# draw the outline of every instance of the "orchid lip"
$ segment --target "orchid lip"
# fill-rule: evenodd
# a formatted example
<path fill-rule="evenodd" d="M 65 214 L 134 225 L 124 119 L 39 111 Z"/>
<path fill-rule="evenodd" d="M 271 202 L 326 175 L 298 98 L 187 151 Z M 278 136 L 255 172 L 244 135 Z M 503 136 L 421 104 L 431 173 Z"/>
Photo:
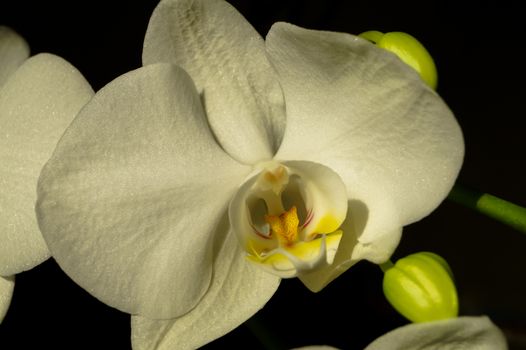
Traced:
<path fill-rule="evenodd" d="M 294 277 L 323 265 L 332 263 L 343 233 L 338 228 L 346 217 L 347 203 L 345 195 L 339 195 L 345 192 L 345 187 L 337 175 L 327 168 L 319 164 L 308 162 L 285 162 L 269 161 L 257 165 L 255 174 L 241 186 L 231 203 L 229 210 L 232 226 L 246 252 L 249 261 L 281 277 Z M 323 192 L 328 188 L 333 188 L 339 194 Z"/>

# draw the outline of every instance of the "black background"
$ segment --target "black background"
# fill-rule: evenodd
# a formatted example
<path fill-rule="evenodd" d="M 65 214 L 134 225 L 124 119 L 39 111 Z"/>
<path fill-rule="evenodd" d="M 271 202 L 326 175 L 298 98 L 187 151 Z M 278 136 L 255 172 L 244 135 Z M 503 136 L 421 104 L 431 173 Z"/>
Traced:
<path fill-rule="evenodd" d="M 456 3 L 452 1 L 400 2 L 374 2 L 345 0 L 265 1 L 236 0 L 231 2 L 263 36 L 275 21 L 285 21 L 309 28 L 358 33 L 368 30 L 409 32 L 426 45 L 437 63 L 439 74 L 439 92 L 455 113 L 464 132 L 466 147 L 466 159 L 459 178 L 460 182 L 526 206 L 525 175 L 524 103 L 525 99 L 525 20 L 518 1 L 484 1 Z M 504 330 L 512 349 L 526 349 L 526 236 L 501 224 L 446 200 L 436 211 L 422 221 L 407 227 L 393 259 L 421 250 L 430 250 L 445 256 L 455 273 L 463 315 L 488 315 Z M 12 27 L 27 39 L 33 53 L 50 52 L 66 58 L 81 71 L 96 90 L 123 73 L 140 66 L 142 42 L 149 17 L 157 1 L 78 1 L 40 0 L 12 1 L 0 0 L 0 23 Z M 382 333 L 406 323 L 384 300 L 381 290 L 382 273 L 377 266 L 362 261 L 318 294 L 311 293 L 296 280 L 285 280 L 276 294 L 255 318 L 272 332 L 272 338 L 288 348 L 310 344 L 328 344 L 344 349 L 361 349 Z M 18 275 L 11 307 L 0 327 L 0 349 L 129 349 L 129 316 L 99 302 L 71 281 L 51 259 L 32 270 Z M 225 349 L 237 344 L 242 348 L 255 349 L 263 348 L 248 327 L 241 326 L 235 331 L 208 345 L 204 349 Z"/>

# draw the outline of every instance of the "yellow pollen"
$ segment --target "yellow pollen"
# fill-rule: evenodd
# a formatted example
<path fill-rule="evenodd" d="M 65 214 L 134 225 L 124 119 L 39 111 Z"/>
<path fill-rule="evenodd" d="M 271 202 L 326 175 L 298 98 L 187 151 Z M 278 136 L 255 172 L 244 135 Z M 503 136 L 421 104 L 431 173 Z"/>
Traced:
<path fill-rule="evenodd" d="M 274 233 L 278 236 L 278 239 L 284 243 L 289 246 L 296 242 L 298 234 L 298 230 L 299 220 L 297 214 L 297 208 L 293 205 L 289 210 L 284 212 L 278 216 L 276 215 L 265 215 L 265 221 L 269 224 L 272 231 Z"/>

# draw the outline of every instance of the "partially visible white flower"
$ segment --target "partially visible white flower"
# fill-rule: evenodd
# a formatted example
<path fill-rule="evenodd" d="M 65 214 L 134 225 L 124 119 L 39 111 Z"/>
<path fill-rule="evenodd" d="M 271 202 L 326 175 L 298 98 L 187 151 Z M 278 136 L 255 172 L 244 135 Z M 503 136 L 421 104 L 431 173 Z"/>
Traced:
<path fill-rule="evenodd" d="M 506 340 L 501 330 L 493 324 L 489 318 L 485 316 L 479 317 L 467 317 L 466 316 L 451 319 L 432 322 L 420 323 L 413 323 L 396 329 L 378 338 L 369 345 L 365 350 L 433 350 L 437 349 L 444 350 L 507 350 L 507 345 Z"/>
<path fill-rule="evenodd" d="M 0 90 L 11 74 L 29 57 L 29 48 L 24 39 L 8 27 L 0 26 Z M 6 277 L 0 276 L 0 322 L 2 321 L 9 307 L 14 287 L 14 276 Z"/>
<path fill-rule="evenodd" d="M 281 277 L 297 276 L 312 290 L 316 292 L 361 259 L 379 263 L 388 259 L 400 240 L 402 227 L 428 215 L 445 198 L 454 183 L 463 159 L 463 137 L 454 116 L 437 94 L 424 84 L 416 72 L 390 53 L 350 34 L 308 30 L 284 23 L 274 24 L 265 41 L 231 5 L 221 0 L 163 0 L 152 14 L 144 44 L 143 67 L 121 76 L 100 90 L 79 114 L 64 135 L 42 173 L 39 184 L 38 219 L 54 258 L 70 277 L 103 302 L 136 316 L 132 322 L 132 341 L 135 349 L 171 348 L 195 348 L 225 334 L 259 310 L 275 292 Z"/>
<path fill-rule="evenodd" d="M 29 47 L 24 39 L 10 28 L 4 26 L 0 26 L 0 89 L 9 78 L 29 56 Z"/>
<path fill-rule="evenodd" d="M 14 281 L 15 279 L 13 275 L 8 277 L 0 277 L 0 324 L 5 316 L 9 307 L 13 292 L 14 286 Z"/>
<path fill-rule="evenodd" d="M 381 336 L 367 346 L 364 350 L 504 350 L 508 349 L 506 340 L 501 330 L 493 324 L 487 316 L 480 317 L 462 317 L 439 321 L 424 323 L 413 323 L 396 329 Z M 318 346 L 309 346 L 292 349 L 295 350 L 339 350 L 336 348 L 324 345 Z"/>
<path fill-rule="evenodd" d="M 32 268 L 49 257 L 49 252 L 38 227 L 34 210 L 36 199 L 36 185 L 42 167 L 50 156 L 58 140 L 75 115 L 93 94 L 92 89 L 77 70 L 61 58 L 48 54 L 40 54 L 29 58 L 29 46 L 19 35 L 9 28 L 0 26 L 0 266 L 0 322 L 7 310 L 10 301 L 14 283 L 13 275 Z"/>

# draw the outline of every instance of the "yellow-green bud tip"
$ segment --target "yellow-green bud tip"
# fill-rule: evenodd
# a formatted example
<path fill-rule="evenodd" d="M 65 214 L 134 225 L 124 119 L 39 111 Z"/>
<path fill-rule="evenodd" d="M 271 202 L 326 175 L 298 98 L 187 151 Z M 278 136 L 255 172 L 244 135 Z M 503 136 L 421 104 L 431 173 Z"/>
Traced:
<path fill-rule="evenodd" d="M 436 89 L 437 85 L 437 72 L 435 64 L 432 57 L 421 43 L 415 38 L 407 33 L 399 32 L 382 33 L 378 31 L 369 31 L 359 34 L 359 36 L 372 42 L 381 48 L 388 50 L 395 54 L 404 62 L 413 68 L 419 73 L 421 77 L 431 88 Z"/>
<path fill-rule="evenodd" d="M 384 270 L 383 289 L 385 297 L 397 311 L 412 322 L 427 322 L 458 317 L 458 298 L 451 271 L 447 263 L 442 257 L 430 252 L 419 252 L 398 260 L 393 266 Z"/>

